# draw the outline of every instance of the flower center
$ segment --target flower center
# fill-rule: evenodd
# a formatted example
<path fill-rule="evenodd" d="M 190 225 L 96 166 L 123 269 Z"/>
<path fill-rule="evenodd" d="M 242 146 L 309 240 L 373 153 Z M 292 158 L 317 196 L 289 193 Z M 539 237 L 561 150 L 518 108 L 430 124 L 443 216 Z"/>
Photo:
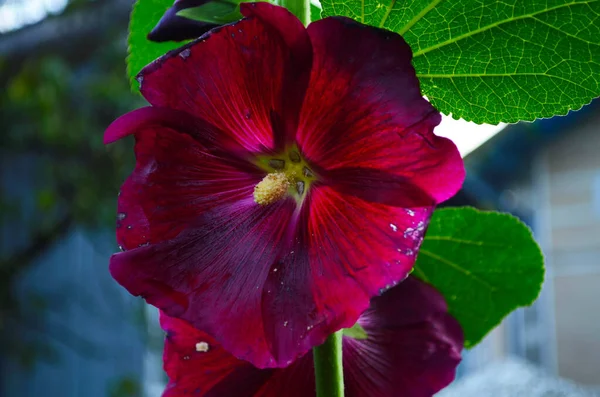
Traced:
<path fill-rule="evenodd" d="M 269 173 L 254 187 L 254 201 L 260 205 L 266 205 L 274 203 L 289 194 L 299 202 L 301 202 L 310 185 L 316 179 L 314 174 L 307 164 L 302 158 L 296 148 L 292 148 L 280 156 L 271 157 L 271 156 L 260 157 L 258 160 L 258 165 Z"/>

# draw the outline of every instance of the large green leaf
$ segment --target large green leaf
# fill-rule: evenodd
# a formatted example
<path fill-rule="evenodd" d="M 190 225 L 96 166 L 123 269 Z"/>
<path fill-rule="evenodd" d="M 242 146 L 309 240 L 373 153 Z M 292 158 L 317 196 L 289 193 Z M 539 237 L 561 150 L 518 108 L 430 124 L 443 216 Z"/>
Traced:
<path fill-rule="evenodd" d="M 512 122 L 556 115 L 579 108 L 600 94 L 600 0 L 390 0 L 384 4 L 376 0 L 322 0 L 323 16 L 344 15 L 364 23 L 388 29 L 403 35 L 413 49 L 415 67 L 421 82 L 423 91 L 437 108 L 444 113 L 480 123 Z"/>
<path fill-rule="evenodd" d="M 157 43 L 147 40 L 146 36 L 154 27 L 167 9 L 173 5 L 173 0 L 138 0 L 135 5 L 131 16 L 128 41 L 129 46 L 128 50 L 129 54 L 127 58 L 127 71 L 130 78 L 132 86 L 136 91 L 139 87 L 135 77 L 143 67 L 164 54 L 169 51 L 184 44 L 180 42 L 171 42 Z"/>
<path fill-rule="evenodd" d="M 310 17 L 311 21 L 315 21 L 321 19 L 321 8 L 315 4 L 311 2 L 310 5 Z"/>
<path fill-rule="evenodd" d="M 466 348 L 474 346 L 509 313 L 519 307 L 531 304 L 538 296 L 544 276 L 543 256 L 528 227 L 516 218 L 508 214 L 480 211 L 469 207 L 440 209 L 434 213 L 421 249 L 413 275 L 435 286 L 445 297 L 451 313 L 460 323 L 464 331 Z"/>

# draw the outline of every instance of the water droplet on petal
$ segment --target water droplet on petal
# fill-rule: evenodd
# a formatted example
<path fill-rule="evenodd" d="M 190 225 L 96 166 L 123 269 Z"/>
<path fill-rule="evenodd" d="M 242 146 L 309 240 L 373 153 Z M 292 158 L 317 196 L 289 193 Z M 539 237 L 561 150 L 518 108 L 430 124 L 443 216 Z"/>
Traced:
<path fill-rule="evenodd" d="M 117 220 L 120 221 L 124 220 L 126 218 L 126 214 L 124 213 L 118 213 L 117 216 Z"/>
<path fill-rule="evenodd" d="M 390 224 L 391 229 L 395 232 L 397 232 L 398 229 L 396 225 L 391 223 Z"/>
<path fill-rule="evenodd" d="M 187 355 L 183 357 L 183 360 L 188 360 L 191 358 L 189 357 L 191 356 Z"/>
<path fill-rule="evenodd" d="M 411 217 L 415 215 L 415 212 L 414 211 L 410 209 L 406 209 L 406 213 L 410 216 L 411 216 Z"/>
<path fill-rule="evenodd" d="M 285 321 L 283 324 L 284 327 L 287 327 L 288 323 L 288 321 Z"/>
<path fill-rule="evenodd" d="M 141 89 L 141 87 L 144 79 L 143 75 L 138 75 L 136 78 L 136 79 L 139 84 Z"/>
<path fill-rule="evenodd" d="M 120 251 L 125 251 L 124 247 L 120 245 L 118 247 Z"/>
<path fill-rule="evenodd" d="M 185 48 L 187 49 L 182 50 L 179 54 L 180 57 L 185 60 L 186 59 L 191 55 L 191 49 L 189 48 Z"/>

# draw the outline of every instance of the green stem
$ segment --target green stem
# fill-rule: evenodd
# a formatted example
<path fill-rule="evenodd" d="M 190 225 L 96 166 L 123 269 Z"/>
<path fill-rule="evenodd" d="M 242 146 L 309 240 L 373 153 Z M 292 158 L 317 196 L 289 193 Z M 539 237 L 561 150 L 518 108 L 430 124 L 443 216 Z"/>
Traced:
<path fill-rule="evenodd" d="M 286 8 L 297 17 L 306 27 L 310 22 L 310 0 L 278 0 L 278 4 Z"/>
<path fill-rule="evenodd" d="M 313 348 L 313 352 L 315 372 L 317 397 L 344 397 L 343 367 L 342 360 L 342 345 L 343 331 L 341 330 L 328 337 L 324 344 L 317 347 Z"/>

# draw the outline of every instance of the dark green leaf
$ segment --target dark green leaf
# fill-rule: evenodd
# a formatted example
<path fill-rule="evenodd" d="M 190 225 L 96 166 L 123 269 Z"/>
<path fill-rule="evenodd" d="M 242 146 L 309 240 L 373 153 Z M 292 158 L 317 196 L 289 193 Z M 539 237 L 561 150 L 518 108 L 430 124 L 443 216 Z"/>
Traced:
<path fill-rule="evenodd" d="M 384 4 L 374 0 L 321 0 L 324 16 L 345 15 L 367 24 L 386 28 L 403 35 L 414 51 L 414 64 L 425 94 L 441 112 L 481 123 L 513 122 L 568 113 L 570 109 L 578 109 L 600 94 L 600 0 L 422 0 L 390 1 Z"/>
<path fill-rule="evenodd" d="M 494 212 L 484 212 L 469 207 L 440 209 L 435 212 L 420 251 L 413 275 L 435 286 L 445 297 L 452 315 L 460 322 L 465 334 L 465 346 L 470 347 L 475 345 L 509 313 L 519 307 L 531 304 L 538 296 L 544 276 L 543 256 L 528 227 L 512 215 Z"/>
<path fill-rule="evenodd" d="M 199 7 L 187 8 L 180 11 L 176 14 L 179 16 L 203 22 L 215 24 L 222 24 L 236 21 L 242 18 L 242 16 L 239 10 L 239 2 L 234 2 L 219 0 L 213 0 Z"/>
<path fill-rule="evenodd" d="M 167 52 L 184 44 L 181 42 L 168 42 L 158 43 L 147 40 L 146 36 L 154 27 L 167 9 L 173 5 L 173 0 L 138 0 L 135 5 L 131 16 L 128 41 L 129 45 L 129 54 L 127 58 L 127 67 L 128 75 L 135 90 L 139 90 L 139 84 L 135 81 L 135 77 L 143 67 Z"/>

